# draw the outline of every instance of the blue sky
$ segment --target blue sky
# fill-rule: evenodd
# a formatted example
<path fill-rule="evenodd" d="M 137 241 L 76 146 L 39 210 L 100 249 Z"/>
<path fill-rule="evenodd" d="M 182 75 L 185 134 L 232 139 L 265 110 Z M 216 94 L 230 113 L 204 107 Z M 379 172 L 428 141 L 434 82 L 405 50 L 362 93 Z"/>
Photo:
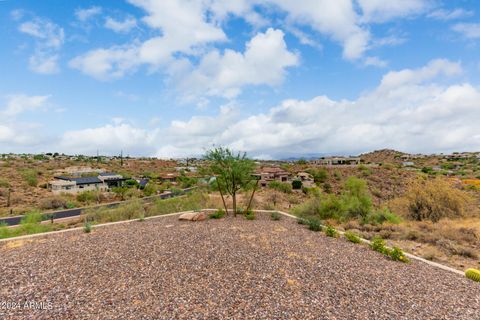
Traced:
<path fill-rule="evenodd" d="M 246 0 L 230 1 L 208 0 L 30 1 L 0 0 L 0 152 L 63 152 L 73 154 L 117 154 L 121 150 L 132 155 L 168 158 L 198 155 L 213 145 L 225 145 L 261 158 L 277 158 L 318 154 L 355 154 L 381 148 L 393 148 L 409 152 L 444 152 L 480 149 L 480 87 L 480 4 L 476 1 L 407 0 L 401 1 L 359 0 Z"/>

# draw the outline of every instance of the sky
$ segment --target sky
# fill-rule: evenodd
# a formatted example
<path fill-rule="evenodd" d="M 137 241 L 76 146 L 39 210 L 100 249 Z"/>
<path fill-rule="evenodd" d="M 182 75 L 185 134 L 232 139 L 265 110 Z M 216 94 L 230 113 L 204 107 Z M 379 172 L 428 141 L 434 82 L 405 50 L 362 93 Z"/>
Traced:
<path fill-rule="evenodd" d="M 372 0 L 111 0 L 96 1 L 27 0 L 0 0 L 0 153 L 30 153 L 53 152 L 76 154 L 128 155 L 173 158 L 201 155 L 214 146 L 224 146 L 264 160 L 325 155 L 353 155 L 384 148 L 413 153 L 434 153 L 458 151 L 480 151 L 480 2 L 475 0 L 410 0 L 394 1 Z"/>

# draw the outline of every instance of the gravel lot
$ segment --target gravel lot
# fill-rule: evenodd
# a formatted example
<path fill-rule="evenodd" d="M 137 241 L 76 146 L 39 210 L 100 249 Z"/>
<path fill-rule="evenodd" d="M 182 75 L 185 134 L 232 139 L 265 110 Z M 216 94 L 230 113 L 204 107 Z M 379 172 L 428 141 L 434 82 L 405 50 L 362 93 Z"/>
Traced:
<path fill-rule="evenodd" d="M 241 217 L 199 222 L 178 221 L 174 216 L 95 229 L 90 235 L 77 231 L 47 236 L 28 241 L 16 241 L 0 244 L 1 273 L 0 292 L 0 319 L 221 319 L 226 318 L 247 319 L 480 319 L 480 285 L 457 275 L 417 262 L 406 264 L 391 261 L 365 247 L 349 243 L 342 239 L 327 238 L 324 234 L 309 231 L 291 219 L 284 218 L 280 221 L 271 221 L 268 215 L 258 215 L 257 221 L 249 221 Z M 11 304 L 26 301 L 43 302 L 44 309 L 20 307 Z"/>

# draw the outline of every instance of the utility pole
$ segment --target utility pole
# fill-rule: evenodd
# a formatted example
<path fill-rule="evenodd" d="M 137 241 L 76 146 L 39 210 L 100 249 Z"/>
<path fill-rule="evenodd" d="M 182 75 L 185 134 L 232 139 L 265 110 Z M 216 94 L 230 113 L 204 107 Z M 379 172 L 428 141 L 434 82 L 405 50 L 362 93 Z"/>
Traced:
<path fill-rule="evenodd" d="M 12 190 L 9 186 L 8 190 L 7 203 L 7 205 L 5 206 L 10 207 L 11 203 L 11 192 Z"/>
<path fill-rule="evenodd" d="M 123 150 L 121 150 L 120 159 L 120 163 L 123 168 Z"/>

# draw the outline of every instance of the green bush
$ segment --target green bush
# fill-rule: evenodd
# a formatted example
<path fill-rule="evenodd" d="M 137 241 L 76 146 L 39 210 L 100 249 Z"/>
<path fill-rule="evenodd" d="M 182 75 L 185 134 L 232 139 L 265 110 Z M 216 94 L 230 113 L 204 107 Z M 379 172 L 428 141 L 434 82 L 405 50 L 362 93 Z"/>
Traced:
<path fill-rule="evenodd" d="M 310 218 L 311 219 L 307 219 L 307 224 L 309 228 L 309 230 L 317 232 L 322 230 L 322 226 L 320 221 L 316 219 Z"/>
<path fill-rule="evenodd" d="M 270 183 L 269 181 L 268 187 L 275 190 L 285 193 L 291 193 L 292 191 L 292 185 L 288 183 L 285 183 L 277 181 L 271 181 Z"/>
<path fill-rule="evenodd" d="M 379 224 L 383 224 L 384 222 L 388 222 L 394 224 L 398 224 L 402 221 L 400 217 L 391 212 L 390 212 L 388 208 L 385 208 L 381 210 L 377 210 L 370 213 L 361 221 L 364 223 L 368 223 L 376 225 Z"/>
<path fill-rule="evenodd" d="M 218 209 L 217 211 L 208 215 L 209 218 L 212 219 L 220 219 L 224 217 L 225 215 L 225 210 L 221 209 Z"/>
<path fill-rule="evenodd" d="M 275 221 L 277 221 L 281 219 L 281 214 L 277 212 L 272 212 L 271 215 L 271 219 Z"/>
<path fill-rule="evenodd" d="M 84 222 L 83 231 L 86 233 L 90 233 L 92 229 L 91 223 L 87 221 Z"/>
<path fill-rule="evenodd" d="M 396 261 L 405 262 L 409 262 L 409 260 L 405 255 L 403 251 L 399 248 L 395 246 L 390 250 L 387 249 L 388 255 L 392 260 Z"/>
<path fill-rule="evenodd" d="M 333 190 L 331 184 L 327 182 L 326 182 L 324 183 L 323 184 L 323 191 L 328 194 L 331 193 L 332 193 Z"/>
<path fill-rule="evenodd" d="M 385 242 L 382 238 L 378 237 L 374 237 L 371 242 L 369 246 L 373 249 L 372 250 L 379 252 L 383 254 L 387 253 L 387 249 L 385 246 Z"/>
<path fill-rule="evenodd" d="M 368 190 L 366 181 L 355 177 L 349 177 L 344 185 L 344 192 L 342 195 L 342 200 L 345 206 L 346 210 L 348 216 L 353 217 L 366 217 L 370 212 L 372 208 L 372 200 Z"/>
<path fill-rule="evenodd" d="M 299 217 L 298 219 L 297 217 L 297 223 L 301 225 L 306 225 L 308 224 L 308 220 L 304 218 Z"/>
<path fill-rule="evenodd" d="M 45 220 L 42 214 L 39 212 L 34 211 L 34 212 L 27 213 L 21 220 L 20 224 L 32 224 L 39 223 L 44 220 Z"/>
<path fill-rule="evenodd" d="M 302 181 L 298 180 L 294 180 L 293 182 L 292 180 L 292 189 L 297 190 L 301 189 L 303 184 Z"/>
<path fill-rule="evenodd" d="M 306 171 L 307 173 L 311 174 L 314 180 L 314 182 L 318 185 L 325 182 L 328 178 L 328 171 L 324 168 L 321 168 L 317 169 L 310 169 Z"/>
<path fill-rule="evenodd" d="M 471 268 L 470 268 L 465 271 L 465 276 L 470 279 L 477 282 L 480 282 L 480 270 L 475 269 Z"/>
<path fill-rule="evenodd" d="M 244 215 L 247 220 L 255 220 L 256 217 L 254 211 L 250 210 L 249 210 L 245 212 Z"/>
<path fill-rule="evenodd" d="M 146 183 L 148 184 L 144 187 L 143 191 L 145 195 L 145 196 L 149 196 L 153 195 L 157 193 L 157 186 L 153 183 Z"/>
<path fill-rule="evenodd" d="M 332 237 L 337 238 L 339 237 L 339 234 L 337 230 L 331 226 L 327 226 L 325 229 L 325 232 L 328 237 Z"/>
<path fill-rule="evenodd" d="M 344 234 L 344 237 L 349 241 L 353 243 L 360 243 L 361 241 L 360 237 L 354 233 L 350 231 L 346 231 Z"/>

